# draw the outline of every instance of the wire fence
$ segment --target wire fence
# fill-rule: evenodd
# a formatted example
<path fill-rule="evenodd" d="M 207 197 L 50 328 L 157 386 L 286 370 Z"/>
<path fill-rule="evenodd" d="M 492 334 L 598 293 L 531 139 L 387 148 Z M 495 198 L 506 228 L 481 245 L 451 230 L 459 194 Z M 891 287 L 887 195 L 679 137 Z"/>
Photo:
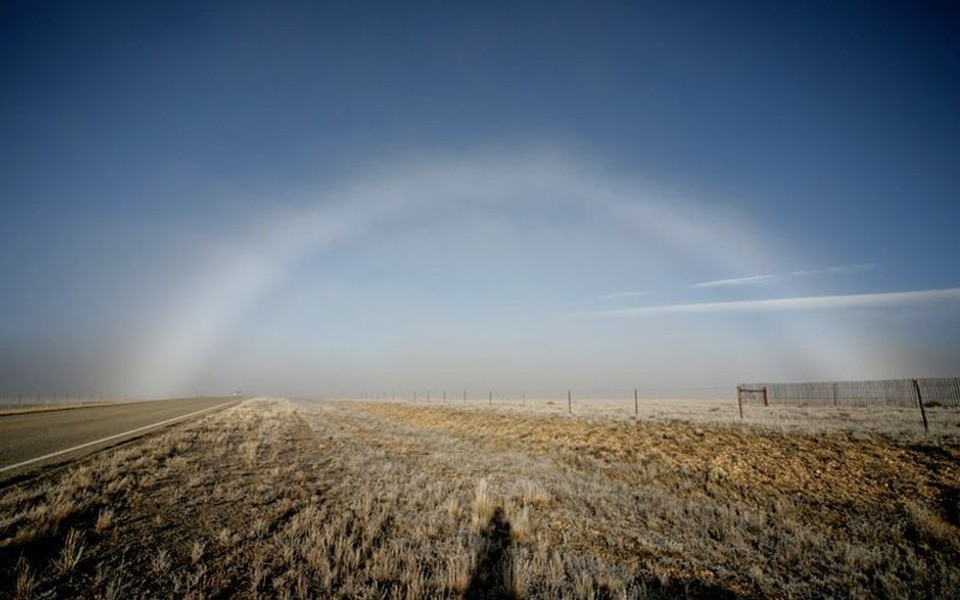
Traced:
<path fill-rule="evenodd" d="M 847 406 L 891 406 L 914 407 L 921 401 L 927 407 L 941 406 L 948 407 L 960 407 L 960 378 L 920 378 L 916 379 L 899 379 L 790 383 L 765 383 L 741 384 L 738 388 L 738 397 L 744 404 L 785 405 L 789 406 L 808 405 Z"/>

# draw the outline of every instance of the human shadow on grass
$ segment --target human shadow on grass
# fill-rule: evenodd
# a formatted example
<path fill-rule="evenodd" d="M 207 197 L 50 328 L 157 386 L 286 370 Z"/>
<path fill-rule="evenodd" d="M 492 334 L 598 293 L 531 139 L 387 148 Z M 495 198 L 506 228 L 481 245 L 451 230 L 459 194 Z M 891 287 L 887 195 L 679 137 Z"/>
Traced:
<path fill-rule="evenodd" d="M 511 542 L 511 528 L 509 522 L 505 519 L 502 508 L 498 507 L 481 533 L 482 539 L 475 568 L 464 596 L 466 600 L 506 599 L 513 597 L 507 589 L 504 574 L 511 566 L 512 555 L 510 551 Z"/>
<path fill-rule="evenodd" d="M 475 568 L 463 597 L 467 600 L 503 600 L 516 598 L 515 594 L 506 578 L 506 573 L 512 571 L 514 556 L 510 522 L 506 520 L 502 508 L 498 507 L 482 531 Z M 643 597 L 660 600 L 670 600 L 678 598 L 699 598 L 717 600 L 732 600 L 738 597 L 735 593 L 713 584 L 697 580 L 677 581 L 663 583 L 653 578 L 649 579 L 644 577 L 636 581 L 638 588 L 643 590 Z M 593 584 L 593 595 L 598 600 L 606 600 L 619 596 L 603 585 Z"/>

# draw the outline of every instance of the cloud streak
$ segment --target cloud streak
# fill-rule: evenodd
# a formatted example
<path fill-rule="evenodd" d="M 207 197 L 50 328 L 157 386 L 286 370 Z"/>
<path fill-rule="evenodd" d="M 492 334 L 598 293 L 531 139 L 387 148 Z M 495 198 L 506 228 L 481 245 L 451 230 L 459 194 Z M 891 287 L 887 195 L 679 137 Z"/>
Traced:
<path fill-rule="evenodd" d="M 801 297 L 704 303 L 673 304 L 574 314 L 570 317 L 620 318 L 670 314 L 758 313 L 756 312 L 768 312 L 823 310 L 877 307 L 892 307 L 934 302 L 960 301 L 960 288 L 948 288 L 899 292 Z"/>
<path fill-rule="evenodd" d="M 695 288 L 707 288 L 746 285 L 768 281 L 775 276 L 766 274 L 764 275 L 759 275 L 744 277 L 727 279 L 715 280 L 691 284 L 690 287 Z"/>
<path fill-rule="evenodd" d="M 705 288 L 730 287 L 768 282 L 774 279 L 790 277 L 806 277 L 847 273 L 870 270 L 877 266 L 873 263 L 863 263 L 859 264 L 831 266 L 827 268 L 795 270 L 783 275 L 765 274 L 734 278 L 714 280 L 691 284 L 690 288 Z"/>
<path fill-rule="evenodd" d="M 790 275 L 796 277 L 804 277 L 828 274 L 835 274 L 871 270 L 877 266 L 873 263 L 863 263 L 859 264 L 833 266 L 819 269 L 791 271 Z"/>
<path fill-rule="evenodd" d="M 597 300 L 609 300 L 645 296 L 651 293 L 648 289 L 647 291 L 633 291 L 621 292 L 606 294 L 594 297 Z"/>

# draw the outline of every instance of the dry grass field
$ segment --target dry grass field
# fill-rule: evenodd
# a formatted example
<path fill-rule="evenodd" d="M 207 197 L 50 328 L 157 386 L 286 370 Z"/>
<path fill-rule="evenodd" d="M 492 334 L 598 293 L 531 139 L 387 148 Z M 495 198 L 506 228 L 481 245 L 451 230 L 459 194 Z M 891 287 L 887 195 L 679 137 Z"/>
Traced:
<path fill-rule="evenodd" d="M 960 595 L 960 440 L 948 434 L 924 436 L 738 424 L 718 419 L 633 419 L 529 411 L 349 402 L 315 403 L 260 399 L 193 421 L 0 490 L 0 597 L 185 598 L 476 598 L 849 597 L 946 598 Z"/>

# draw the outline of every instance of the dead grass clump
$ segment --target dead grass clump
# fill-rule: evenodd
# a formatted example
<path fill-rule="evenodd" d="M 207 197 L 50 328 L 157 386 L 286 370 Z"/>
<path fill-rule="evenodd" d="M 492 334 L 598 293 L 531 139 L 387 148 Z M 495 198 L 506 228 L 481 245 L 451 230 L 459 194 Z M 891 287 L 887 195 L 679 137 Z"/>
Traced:
<path fill-rule="evenodd" d="M 203 558 L 206 547 L 206 543 L 199 540 L 195 540 L 192 545 L 190 552 L 190 559 L 193 564 L 198 564 Z"/>
<path fill-rule="evenodd" d="M 914 537 L 934 548 L 947 548 L 960 553 L 960 529 L 944 519 L 934 510 L 919 505 L 914 501 L 910 501 L 904 506 L 908 517 L 908 526 Z"/>
<path fill-rule="evenodd" d="M 458 519 L 463 513 L 463 508 L 458 498 L 454 497 L 450 497 L 447 501 L 445 505 L 447 513 L 454 519 Z"/>
<path fill-rule="evenodd" d="M 69 573 L 74 570 L 80 561 L 85 547 L 81 533 L 75 529 L 71 529 L 66 536 L 63 547 L 53 564 L 55 570 L 60 576 Z"/>
<path fill-rule="evenodd" d="M 73 515 L 78 506 L 71 496 L 64 495 L 56 498 L 51 504 L 48 512 L 49 516 L 49 528 L 52 533 L 56 533 L 59 529 L 61 523 Z"/>
<path fill-rule="evenodd" d="M 537 482 L 528 479 L 524 479 L 517 483 L 514 498 L 524 505 L 541 506 L 547 505 L 551 500 L 551 496 L 544 486 Z"/>
<path fill-rule="evenodd" d="M 103 533 L 112 527 L 114 520 L 114 509 L 107 507 L 101 507 L 98 513 L 94 528 L 96 532 L 101 534 Z"/>
<path fill-rule="evenodd" d="M 167 574 L 171 566 L 171 561 L 169 552 L 165 549 L 161 547 L 153 556 L 150 561 L 151 570 L 152 570 L 154 574 L 162 576 Z"/>
<path fill-rule="evenodd" d="M 529 592 L 529 582 L 527 578 L 528 574 L 523 567 L 523 565 L 514 559 L 506 561 L 503 565 L 503 585 L 505 593 L 508 597 L 520 599 L 526 598 Z"/>
<path fill-rule="evenodd" d="M 462 547 L 457 547 L 455 551 L 446 558 L 446 588 L 451 591 L 457 594 L 463 594 L 468 588 L 475 565 L 475 561 L 473 553 L 468 552 Z"/>
<path fill-rule="evenodd" d="M 105 496 L 109 498 L 124 493 L 132 487 L 136 480 L 132 476 L 122 475 L 122 476 L 118 474 L 118 478 L 112 480 L 105 486 L 103 491 Z"/>
<path fill-rule="evenodd" d="M 224 548 L 230 548 L 236 545 L 240 540 L 240 536 L 232 532 L 229 527 L 222 527 L 217 534 L 217 542 Z"/>
<path fill-rule="evenodd" d="M 170 471 L 176 473 L 184 470 L 189 464 L 189 460 L 184 455 L 178 454 L 168 459 L 165 463 L 166 468 Z"/>
<path fill-rule="evenodd" d="M 124 576 L 123 567 L 117 569 L 115 573 L 109 577 L 101 573 L 98 579 L 96 587 L 102 590 L 96 597 L 100 600 L 120 600 L 126 596 L 125 591 L 127 587 L 127 582 Z"/>
<path fill-rule="evenodd" d="M 489 483 L 486 479 L 480 479 L 476 484 L 471 522 L 475 531 L 481 531 L 487 527 L 491 520 L 494 514 L 496 506 L 491 495 Z"/>
<path fill-rule="evenodd" d="M 510 528 L 511 541 L 516 544 L 525 544 L 529 542 L 533 535 L 533 528 L 530 516 L 530 505 L 517 506 L 509 503 L 506 512 L 506 518 Z"/>
<path fill-rule="evenodd" d="M 28 561 L 21 557 L 17 564 L 16 573 L 13 587 L 14 597 L 17 599 L 26 599 L 33 598 L 35 592 L 39 585 L 39 581 L 35 575 Z"/>

